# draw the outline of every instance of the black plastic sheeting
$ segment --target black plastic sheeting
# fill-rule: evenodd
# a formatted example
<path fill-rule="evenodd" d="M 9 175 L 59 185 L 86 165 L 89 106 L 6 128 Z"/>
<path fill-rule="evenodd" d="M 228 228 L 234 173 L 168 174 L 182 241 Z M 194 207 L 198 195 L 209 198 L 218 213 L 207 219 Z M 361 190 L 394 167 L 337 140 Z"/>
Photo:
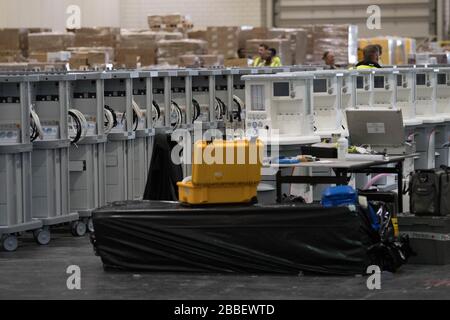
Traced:
<path fill-rule="evenodd" d="M 371 264 L 367 251 L 372 242 L 363 230 L 363 223 L 358 213 L 345 207 L 335 208 L 324 208 L 320 206 L 299 204 L 234 206 L 192 208 L 184 207 L 177 202 L 155 201 L 125 201 L 114 203 L 94 211 L 93 218 L 95 232 L 92 237 L 95 250 L 102 260 L 105 270 L 114 269 L 142 271 L 174 272 L 257 273 L 297 274 L 301 271 L 344 275 L 365 273 L 366 267 Z"/>

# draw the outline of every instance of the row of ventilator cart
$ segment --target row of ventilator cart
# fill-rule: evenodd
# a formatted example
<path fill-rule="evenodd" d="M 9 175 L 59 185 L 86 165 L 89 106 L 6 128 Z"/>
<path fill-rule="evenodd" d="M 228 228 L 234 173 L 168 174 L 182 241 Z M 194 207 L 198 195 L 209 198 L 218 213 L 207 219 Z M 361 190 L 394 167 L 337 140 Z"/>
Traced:
<path fill-rule="evenodd" d="M 158 133 L 170 134 L 180 132 L 190 135 L 197 127 L 204 133 L 211 129 L 243 129 L 258 136 L 262 131 L 279 130 L 281 144 L 293 143 L 312 144 L 337 132 L 346 133 L 345 108 L 400 108 L 403 114 L 405 130 L 409 139 L 414 142 L 419 156 L 405 168 L 405 175 L 416 168 L 432 168 L 449 163 L 448 149 L 450 120 L 450 68 L 442 66 L 384 68 L 377 70 L 325 70 L 312 66 L 294 66 L 279 68 L 136 70 L 70 72 L 3 72 L 0 76 L 0 217 L 0 231 L 2 248 L 8 251 L 16 250 L 18 243 L 17 236 L 30 230 L 39 244 L 47 244 L 51 238 L 50 230 L 53 225 L 70 224 L 72 233 L 79 236 L 92 229 L 91 213 L 94 209 L 114 201 L 142 199 L 152 155 L 154 135 Z M 184 176 L 190 175 L 190 165 L 184 165 Z M 185 139 L 184 143 L 193 143 L 192 139 Z"/>

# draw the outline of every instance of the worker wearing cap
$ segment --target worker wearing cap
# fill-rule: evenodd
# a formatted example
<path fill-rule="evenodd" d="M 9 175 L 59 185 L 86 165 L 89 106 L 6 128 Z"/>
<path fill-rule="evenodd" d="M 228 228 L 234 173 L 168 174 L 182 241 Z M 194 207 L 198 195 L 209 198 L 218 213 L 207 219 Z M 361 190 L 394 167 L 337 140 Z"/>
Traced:
<path fill-rule="evenodd" d="M 366 69 L 377 68 L 381 68 L 380 63 L 379 65 L 380 50 L 378 46 L 376 45 L 368 45 L 363 49 L 364 59 L 356 64 L 356 69 Z"/>
<path fill-rule="evenodd" d="M 270 53 L 268 52 L 269 48 L 266 44 L 260 44 L 258 50 L 258 55 L 254 58 L 252 66 L 255 67 L 260 67 L 265 66 L 267 57 Z"/>

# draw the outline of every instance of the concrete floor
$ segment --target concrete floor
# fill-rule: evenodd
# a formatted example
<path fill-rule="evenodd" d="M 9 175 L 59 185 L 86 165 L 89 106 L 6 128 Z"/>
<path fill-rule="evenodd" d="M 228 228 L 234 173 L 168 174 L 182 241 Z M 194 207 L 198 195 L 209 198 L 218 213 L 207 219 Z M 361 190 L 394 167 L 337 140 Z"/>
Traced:
<path fill-rule="evenodd" d="M 28 234 L 21 238 L 19 250 L 12 253 L 0 252 L 0 299 L 242 299 L 450 299 L 450 266 L 428 266 L 406 265 L 396 274 L 383 273 L 381 290 L 370 291 L 366 288 L 366 277 L 283 276 L 257 275 L 230 275 L 130 273 L 104 272 L 100 258 L 94 255 L 88 236 L 81 238 L 74 238 L 67 232 L 53 231 L 51 243 L 47 246 L 38 246 Z M 68 290 L 66 284 L 67 277 L 66 268 L 71 265 L 78 265 L 81 269 L 81 290 Z"/>

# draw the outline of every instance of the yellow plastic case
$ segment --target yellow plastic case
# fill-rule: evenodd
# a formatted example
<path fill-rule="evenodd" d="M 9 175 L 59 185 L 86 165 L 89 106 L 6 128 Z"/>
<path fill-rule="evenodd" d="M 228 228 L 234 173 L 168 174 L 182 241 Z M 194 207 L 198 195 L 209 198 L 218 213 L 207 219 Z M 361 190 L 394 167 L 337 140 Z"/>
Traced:
<path fill-rule="evenodd" d="M 264 146 L 260 140 L 253 141 L 243 140 L 230 141 L 218 140 L 214 140 L 213 142 L 199 141 L 194 145 L 192 172 L 192 180 L 187 182 L 178 182 L 179 196 L 179 201 L 184 203 L 195 204 L 243 203 L 252 201 L 256 196 L 256 189 L 260 179 L 262 154 Z"/>

